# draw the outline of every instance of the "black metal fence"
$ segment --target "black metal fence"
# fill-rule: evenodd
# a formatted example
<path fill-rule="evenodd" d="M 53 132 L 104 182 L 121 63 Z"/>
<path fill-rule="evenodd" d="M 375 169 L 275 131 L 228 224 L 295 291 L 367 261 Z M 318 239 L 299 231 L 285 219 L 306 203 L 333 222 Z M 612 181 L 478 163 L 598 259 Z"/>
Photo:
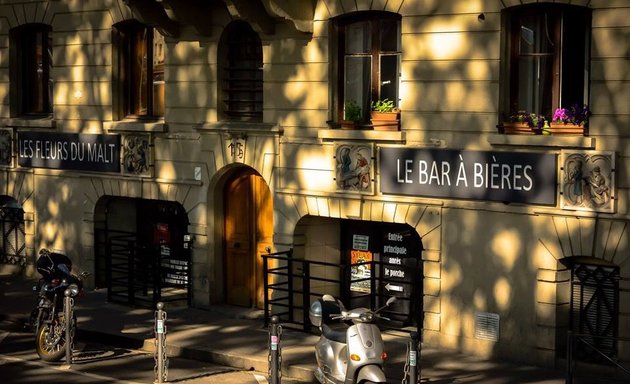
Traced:
<path fill-rule="evenodd" d="M 343 264 L 294 258 L 292 250 L 261 255 L 263 259 L 264 287 L 264 302 L 265 324 L 268 325 L 270 318 L 276 315 L 284 325 L 295 327 L 309 332 L 311 327 L 309 316 L 310 303 L 324 295 L 336 291 L 339 297 L 348 307 L 367 306 L 374 308 L 384 303 L 391 294 L 384 289 L 387 282 L 383 269 L 391 264 L 375 260 L 352 264 Z M 394 307 L 383 311 L 386 316 L 392 318 L 394 322 L 383 324 L 384 328 L 408 331 L 419 331 L 422 326 L 422 314 L 420 289 L 421 283 L 421 271 L 419 267 L 406 267 L 410 274 L 417 276 L 417 280 L 409 283 L 413 288 L 413 293 L 407 297 L 398 296 L 403 311 Z M 351 277 L 350 269 L 369 264 L 370 276 L 360 279 Z M 350 292 L 350 284 L 360 284 L 367 281 L 365 293 Z M 400 264 L 395 267 L 401 268 Z"/>
<path fill-rule="evenodd" d="M 136 233 L 120 231 L 106 231 L 97 230 L 96 236 L 97 262 L 96 270 L 97 280 L 107 287 L 108 301 L 143 307 L 154 307 L 159 302 L 183 302 L 190 306 L 191 300 L 191 275 L 190 250 L 172 250 L 161 245 L 145 245 L 138 243 Z"/>

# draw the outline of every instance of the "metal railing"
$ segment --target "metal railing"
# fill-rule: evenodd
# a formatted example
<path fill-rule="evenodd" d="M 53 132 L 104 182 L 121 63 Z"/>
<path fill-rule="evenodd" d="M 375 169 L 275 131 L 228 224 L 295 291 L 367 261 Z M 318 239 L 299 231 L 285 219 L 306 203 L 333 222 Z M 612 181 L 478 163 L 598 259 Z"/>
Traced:
<path fill-rule="evenodd" d="M 292 249 L 287 251 L 266 254 L 262 254 L 264 283 L 264 311 L 265 325 L 269 325 L 269 321 L 272 315 L 276 315 L 287 326 L 296 326 L 307 332 L 311 330 L 309 315 L 310 302 L 336 290 L 341 301 L 352 307 L 357 303 L 374 308 L 379 304 L 377 298 L 390 295 L 384 287 L 389 285 L 382 270 L 386 266 L 392 266 L 392 264 L 380 261 L 371 261 L 352 264 L 344 264 L 294 258 Z M 400 302 L 408 303 L 409 314 L 392 310 L 385 310 L 389 317 L 399 319 L 398 323 L 390 322 L 383 324 L 383 328 L 402 330 L 405 323 L 415 323 L 414 331 L 421 333 L 422 319 L 421 310 L 413 304 L 420 301 L 418 291 L 408 297 L 399 297 Z M 352 278 L 350 271 L 360 265 L 370 265 L 370 277 L 360 278 Z M 418 279 L 412 283 L 403 283 L 414 286 L 413 290 L 420 289 L 421 280 L 419 268 L 396 265 L 418 275 Z M 350 286 L 368 281 L 369 293 L 354 292 L 350 293 Z"/>
<path fill-rule="evenodd" d="M 311 265 L 343 270 L 346 266 L 332 263 L 292 258 L 293 250 L 266 254 L 262 255 L 263 259 L 264 289 L 264 306 L 265 324 L 268 325 L 272 314 L 278 316 L 283 322 L 301 326 L 306 331 L 310 331 L 310 321 L 308 315 L 308 307 L 312 297 L 320 297 L 324 292 L 311 291 L 311 281 L 336 284 L 342 283 L 339 279 L 311 276 Z M 296 307 L 296 294 L 302 303 L 301 307 Z M 295 313 L 302 310 L 302 318 L 297 318 Z M 282 310 L 272 312 L 272 307 L 275 309 L 282 308 Z M 272 262 L 276 262 L 277 266 L 271 266 Z"/>
<path fill-rule="evenodd" d="M 592 341 L 597 340 L 609 340 L 616 344 L 620 342 L 630 342 L 630 338 L 620 337 L 607 337 L 575 333 L 570 330 L 567 334 L 566 380 L 566 384 L 573 384 L 573 380 L 576 376 L 577 366 L 578 362 L 589 363 L 576 357 L 576 350 L 580 347 L 586 348 L 593 352 L 607 365 L 601 368 L 612 368 L 610 375 L 612 380 L 619 380 L 619 382 L 628 382 L 630 379 L 630 369 L 622 365 L 618 360 L 611 357 L 596 346 Z M 593 379 L 602 377 L 602 369 L 598 369 L 597 372 L 593 372 Z M 580 372 L 579 377 L 584 380 L 589 373 Z"/>
<path fill-rule="evenodd" d="M 175 266 L 180 269 L 185 277 L 178 285 L 169 283 L 170 275 L 174 273 L 169 266 L 170 257 L 162 255 L 160 245 L 143 245 L 138 243 L 137 234 L 132 232 L 96 230 L 95 236 L 98 252 L 95 278 L 98 285 L 104 283 L 108 291 L 108 301 L 143 307 L 154 307 L 159 302 L 185 302 L 190 306 L 192 298 L 192 290 L 190 284 L 192 277 L 190 260 Z"/>

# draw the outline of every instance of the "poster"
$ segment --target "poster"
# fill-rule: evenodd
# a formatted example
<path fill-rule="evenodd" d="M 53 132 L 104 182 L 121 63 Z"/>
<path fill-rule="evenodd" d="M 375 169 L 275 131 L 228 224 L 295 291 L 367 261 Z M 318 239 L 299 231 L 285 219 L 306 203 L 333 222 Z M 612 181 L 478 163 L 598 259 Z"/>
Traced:
<path fill-rule="evenodd" d="M 372 272 L 371 268 L 372 264 L 373 256 L 372 252 L 353 249 L 350 254 L 351 258 L 351 279 L 350 290 L 354 292 L 371 293 L 371 282 Z"/>

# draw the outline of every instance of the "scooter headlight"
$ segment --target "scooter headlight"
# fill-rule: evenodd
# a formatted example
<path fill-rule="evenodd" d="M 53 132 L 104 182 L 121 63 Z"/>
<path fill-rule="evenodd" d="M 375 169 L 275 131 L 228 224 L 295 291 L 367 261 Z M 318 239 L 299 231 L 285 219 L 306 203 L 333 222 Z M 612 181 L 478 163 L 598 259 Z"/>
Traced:
<path fill-rule="evenodd" d="M 372 322 L 374 318 L 374 317 L 373 313 L 369 312 L 367 312 L 360 315 L 360 320 L 363 322 Z"/>

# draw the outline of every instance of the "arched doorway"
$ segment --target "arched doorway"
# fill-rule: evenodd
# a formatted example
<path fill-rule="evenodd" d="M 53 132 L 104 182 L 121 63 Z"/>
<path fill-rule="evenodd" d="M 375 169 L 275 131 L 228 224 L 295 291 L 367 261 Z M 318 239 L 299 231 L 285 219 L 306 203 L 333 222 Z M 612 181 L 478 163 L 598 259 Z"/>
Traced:
<path fill-rule="evenodd" d="M 261 254 L 272 245 L 273 227 L 273 206 L 271 193 L 264 179 L 254 170 L 250 168 L 241 168 L 227 179 L 224 189 L 224 266 L 225 302 L 230 305 L 263 308 L 264 290 Z"/>

